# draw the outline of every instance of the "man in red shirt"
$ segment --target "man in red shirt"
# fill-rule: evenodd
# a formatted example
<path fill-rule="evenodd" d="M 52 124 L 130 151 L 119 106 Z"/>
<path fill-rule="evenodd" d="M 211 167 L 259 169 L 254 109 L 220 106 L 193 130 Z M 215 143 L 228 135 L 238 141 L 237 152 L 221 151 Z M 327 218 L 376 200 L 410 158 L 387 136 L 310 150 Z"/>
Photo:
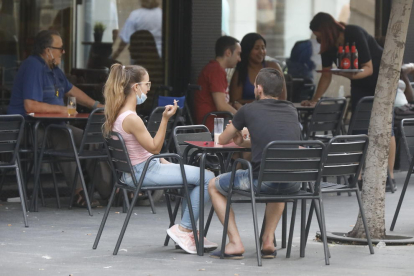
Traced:
<path fill-rule="evenodd" d="M 227 111 L 233 114 L 242 106 L 236 102 L 232 104 L 229 103 L 228 83 L 225 68 L 234 68 L 240 60 L 241 47 L 238 40 L 229 36 L 221 36 L 216 42 L 215 48 L 216 58 L 208 63 L 201 72 L 198 79 L 198 84 L 203 88 L 195 93 L 195 110 L 196 120 L 198 124 L 202 123 L 204 116 L 208 113 L 216 111 Z M 213 118 L 211 117 L 206 121 L 206 125 L 212 132 L 214 127 Z"/>

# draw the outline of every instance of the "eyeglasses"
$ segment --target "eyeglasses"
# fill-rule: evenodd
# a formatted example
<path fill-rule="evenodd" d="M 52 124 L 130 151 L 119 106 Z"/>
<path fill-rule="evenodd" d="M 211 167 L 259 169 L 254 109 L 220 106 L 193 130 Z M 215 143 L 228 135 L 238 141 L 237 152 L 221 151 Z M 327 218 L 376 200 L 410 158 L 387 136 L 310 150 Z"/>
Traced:
<path fill-rule="evenodd" d="M 60 50 L 61 53 L 63 53 L 64 49 L 63 47 L 56 47 L 50 46 L 47 48 L 57 49 L 55 50 Z"/>
<path fill-rule="evenodd" d="M 151 85 L 151 82 L 140 82 L 137 84 L 146 84 L 148 89 L 150 89 Z"/>

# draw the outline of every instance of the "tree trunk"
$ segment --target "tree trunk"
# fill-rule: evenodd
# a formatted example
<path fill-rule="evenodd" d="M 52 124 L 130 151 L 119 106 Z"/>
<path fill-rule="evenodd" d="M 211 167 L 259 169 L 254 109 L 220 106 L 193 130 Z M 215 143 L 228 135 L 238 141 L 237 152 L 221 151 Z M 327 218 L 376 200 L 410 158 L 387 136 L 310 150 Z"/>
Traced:
<path fill-rule="evenodd" d="M 380 68 L 368 133 L 369 139 L 369 144 L 363 178 L 362 198 L 371 238 L 380 239 L 384 238 L 386 233 L 385 226 L 385 186 L 387 171 L 393 107 L 403 58 L 408 26 L 413 0 L 392 0 L 392 6 Z M 362 221 L 359 214 L 355 227 L 349 234 L 349 236 L 359 238 L 365 238 L 365 233 Z"/>

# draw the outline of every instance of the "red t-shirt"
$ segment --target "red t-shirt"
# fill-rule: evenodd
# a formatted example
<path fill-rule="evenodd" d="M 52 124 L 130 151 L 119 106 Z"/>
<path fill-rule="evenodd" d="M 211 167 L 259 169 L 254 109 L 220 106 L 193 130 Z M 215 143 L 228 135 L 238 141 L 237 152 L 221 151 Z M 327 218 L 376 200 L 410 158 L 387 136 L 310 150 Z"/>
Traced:
<path fill-rule="evenodd" d="M 196 120 L 198 124 L 202 123 L 204 117 L 207 113 L 217 111 L 213 98 L 212 93 L 220 92 L 221 93 L 225 93 L 226 97 L 227 104 L 229 102 L 228 81 L 227 83 L 226 73 L 224 69 L 216 60 L 212 60 L 204 67 L 199 76 L 198 80 L 198 84 L 202 87 L 202 91 L 196 91 L 194 100 L 195 106 L 194 105 Z M 206 123 L 206 125 L 210 131 L 213 131 L 214 125 L 213 116 L 210 116 Z"/>

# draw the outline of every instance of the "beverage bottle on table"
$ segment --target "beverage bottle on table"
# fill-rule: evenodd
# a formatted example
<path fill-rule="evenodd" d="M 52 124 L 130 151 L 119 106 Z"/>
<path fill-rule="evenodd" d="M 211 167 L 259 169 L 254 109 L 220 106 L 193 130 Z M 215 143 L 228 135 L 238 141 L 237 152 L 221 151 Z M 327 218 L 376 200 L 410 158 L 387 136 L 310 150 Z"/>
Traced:
<path fill-rule="evenodd" d="M 340 69 L 341 69 L 341 62 L 344 54 L 344 50 L 342 45 L 339 45 L 338 49 L 337 58 L 337 68 Z"/>
<path fill-rule="evenodd" d="M 359 69 L 358 56 L 358 52 L 355 45 L 355 42 L 352 43 L 351 51 L 351 55 L 352 69 Z"/>
<path fill-rule="evenodd" d="M 351 69 L 351 57 L 349 49 L 349 43 L 346 43 L 345 49 L 345 53 L 342 59 L 341 64 L 341 69 Z"/>

